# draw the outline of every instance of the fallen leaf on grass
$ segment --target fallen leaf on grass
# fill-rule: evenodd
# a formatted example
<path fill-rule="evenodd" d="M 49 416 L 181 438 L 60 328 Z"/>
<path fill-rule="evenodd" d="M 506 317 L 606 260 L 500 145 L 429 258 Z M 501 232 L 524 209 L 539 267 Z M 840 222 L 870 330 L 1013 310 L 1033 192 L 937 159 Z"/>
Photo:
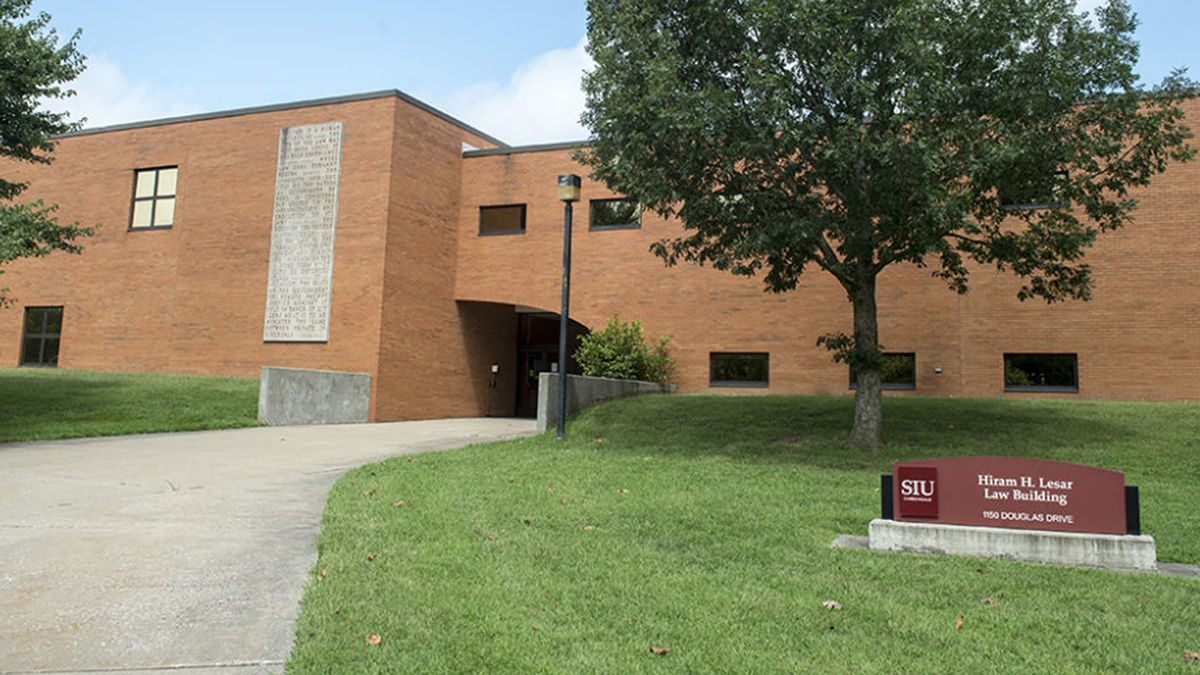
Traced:
<path fill-rule="evenodd" d="M 1196 652 L 1188 650 L 1185 650 L 1185 661 L 1200 661 L 1200 652 Z"/>
<path fill-rule="evenodd" d="M 541 627 L 536 625 L 533 625 L 531 626 L 534 631 L 539 631 L 542 629 Z"/>
<path fill-rule="evenodd" d="M 651 457 L 644 457 L 643 460 L 644 461 L 648 462 L 651 461 Z"/>
<path fill-rule="evenodd" d="M 414 458 L 410 457 L 407 457 L 406 460 L 407 462 L 411 462 L 410 463 L 415 461 Z"/>
<path fill-rule="evenodd" d="M 382 640 L 381 636 L 378 634 L 370 634 L 365 637 L 365 641 L 367 645 L 377 646 L 381 644 Z"/>
<path fill-rule="evenodd" d="M 982 605 L 983 604 L 990 605 L 995 605 L 996 601 L 992 599 L 988 598 L 986 599 L 981 600 Z"/>
<path fill-rule="evenodd" d="M 964 621 L 965 615 L 964 615 L 962 616 L 961 616 L 956 620 L 955 627 L 956 630 L 960 630 L 962 628 Z"/>
<path fill-rule="evenodd" d="M 378 553 L 367 554 L 366 558 L 368 561 L 372 561 L 378 557 Z"/>
<path fill-rule="evenodd" d="M 376 489 L 373 489 L 369 491 L 368 496 L 371 497 L 375 496 L 375 495 L 377 491 Z"/>
<path fill-rule="evenodd" d="M 595 529 L 595 526 L 588 525 L 583 528 L 586 531 L 590 531 Z"/>
<path fill-rule="evenodd" d="M 628 493 L 631 492 L 627 489 L 620 489 L 619 488 L 618 493 Z"/>
<path fill-rule="evenodd" d="M 663 648 L 651 646 L 650 649 L 651 653 L 658 655 L 663 655 L 668 653 L 672 650 L 669 648 Z"/>
<path fill-rule="evenodd" d="M 565 505 L 567 504 L 567 500 L 564 498 L 559 500 L 561 505 Z"/>
<path fill-rule="evenodd" d="M 547 488 L 547 491 L 552 493 L 556 491 L 556 489 L 554 488 Z"/>
<path fill-rule="evenodd" d="M 842 609 L 842 605 L 836 601 L 832 600 L 828 600 L 821 603 L 825 608 L 831 611 L 834 611 Z"/>
<path fill-rule="evenodd" d="M 493 537 L 486 534 L 480 530 L 474 530 L 474 534 L 483 538 L 488 541 L 493 541 Z"/>
<path fill-rule="evenodd" d="M 402 501 L 399 501 L 392 504 L 393 507 L 402 507 L 406 504 Z"/>
<path fill-rule="evenodd" d="M 321 569 L 323 570 L 320 570 L 317 576 L 318 580 L 323 580 L 326 576 L 327 573 L 325 569 Z"/>
<path fill-rule="evenodd" d="M 594 439 L 593 443 L 599 444 L 604 442 L 604 439 L 602 438 L 597 438 L 595 439 Z"/>

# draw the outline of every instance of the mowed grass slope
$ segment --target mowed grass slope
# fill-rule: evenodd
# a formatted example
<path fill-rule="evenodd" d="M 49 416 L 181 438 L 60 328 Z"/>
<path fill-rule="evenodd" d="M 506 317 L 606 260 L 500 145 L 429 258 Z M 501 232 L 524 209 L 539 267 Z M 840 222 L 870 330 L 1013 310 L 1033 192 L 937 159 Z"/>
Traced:
<path fill-rule="evenodd" d="M 39 440 L 253 426 L 257 425 L 258 380 L 151 374 L 130 374 L 35 368 L 0 370 L 0 442 Z"/>
<path fill-rule="evenodd" d="M 1194 487 L 1200 472 L 1200 405 L 1059 401 L 890 398 L 885 401 L 887 445 L 877 454 L 844 447 L 852 406 L 849 398 L 676 396 L 626 400 L 588 410 L 568 426 L 569 441 L 558 444 L 551 435 L 388 461 L 350 472 L 332 490 L 319 543 L 320 556 L 303 603 L 288 673 L 1139 673 L 1198 672 L 1184 652 L 1200 650 L 1200 581 L 963 558 L 884 554 L 828 547 L 838 533 L 863 534 L 879 510 L 878 478 L 894 461 L 950 455 L 1014 455 L 1084 463 L 1126 471 L 1128 483 L 1141 485 L 1143 530 L 1158 540 L 1160 560 L 1200 563 L 1200 524 Z"/>

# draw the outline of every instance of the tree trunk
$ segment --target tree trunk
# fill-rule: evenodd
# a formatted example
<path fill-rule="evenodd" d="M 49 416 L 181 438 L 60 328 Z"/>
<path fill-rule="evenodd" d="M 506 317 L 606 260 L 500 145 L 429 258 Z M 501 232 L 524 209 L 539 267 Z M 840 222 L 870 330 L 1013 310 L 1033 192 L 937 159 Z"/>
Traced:
<path fill-rule="evenodd" d="M 860 270 L 859 282 L 851 295 L 854 317 L 854 351 L 867 358 L 857 360 L 865 365 L 856 366 L 855 412 L 853 426 L 847 441 L 851 446 L 878 449 L 882 441 L 882 414 L 881 375 L 878 354 L 878 333 L 874 275 L 866 270 Z"/>

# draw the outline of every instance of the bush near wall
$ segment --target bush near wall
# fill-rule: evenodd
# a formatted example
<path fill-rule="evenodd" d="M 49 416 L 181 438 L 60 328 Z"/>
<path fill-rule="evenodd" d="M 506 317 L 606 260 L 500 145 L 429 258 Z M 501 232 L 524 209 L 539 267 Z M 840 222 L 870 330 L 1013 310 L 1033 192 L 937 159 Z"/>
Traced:
<path fill-rule="evenodd" d="M 593 332 L 580 338 L 580 345 L 574 356 L 585 376 L 603 377 L 666 383 L 671 377 L 675 363 L 668 353 L 667 346 L 671 336 L 658 337 L 647 344 L 639 319 L 629 323 L 620 321 L 619 316 L 614 315 L 602 330 Z"/>

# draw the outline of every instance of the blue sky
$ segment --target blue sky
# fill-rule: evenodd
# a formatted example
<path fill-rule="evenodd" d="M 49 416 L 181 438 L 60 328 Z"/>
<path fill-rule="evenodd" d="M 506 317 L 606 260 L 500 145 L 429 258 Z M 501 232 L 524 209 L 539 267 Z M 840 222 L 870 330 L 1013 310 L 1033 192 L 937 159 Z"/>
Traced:
<path fill-rule="evenodd" d="M 585 139 L 587 132 L 577 123 L 583 104 L 578 77 L 590 62 L 583 48 L 587 17 L 583 0 L 413 0 L 324 2 L 263 0 L 183 2 L 144 2 L 140 0 L 34 0 L 34 10 L 48 12 L 61 35 L 82 28 L 81 49 L 88 57 L 89 70 L 73 85 L 80 94 L 66 106 L 94 127 L 172 116 L 391 89 L 400 89 L 513 145 Z M 1142 22 L 1137 36 L 1142 44 L 1141 74 L 1146 81 L 1157 82 L 1174 67 L 1189 67 L 1200 80 L 1200 45 L 1194 30 L 1200 23 L 1200 0 L 1131 0 Z M 1080 0 L 1082 8 L 1093 8 L 1100 0 Z"/>

